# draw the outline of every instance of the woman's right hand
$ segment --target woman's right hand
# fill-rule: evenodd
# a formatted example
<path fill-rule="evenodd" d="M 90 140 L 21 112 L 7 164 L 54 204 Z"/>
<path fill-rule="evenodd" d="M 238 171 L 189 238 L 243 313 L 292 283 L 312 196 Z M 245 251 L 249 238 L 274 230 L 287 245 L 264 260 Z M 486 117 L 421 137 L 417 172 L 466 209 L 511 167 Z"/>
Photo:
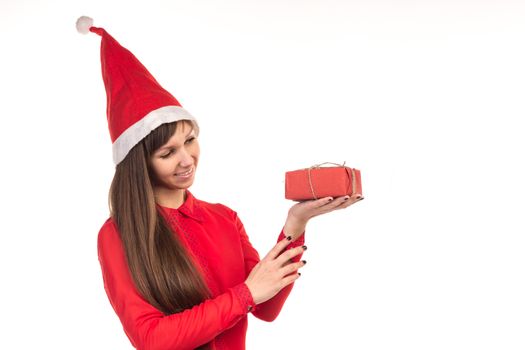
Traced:
<path fill-rule="evenodd" d="M 253 268 L 245 282 L 251 293 L 255 304 L 259 304 L 264 302 L 276 295 L 279 291 L 299 278 L 300 274 L 296 271 L 305 265 L 306 261 L 302 261 L 290 263 L 290 259 L 302 253 L 307 248 L 304 246 L 295 247 L 279 255 L 288 245 L 291 241 L 285 238 L 276 244 L 264 258 Z"/>

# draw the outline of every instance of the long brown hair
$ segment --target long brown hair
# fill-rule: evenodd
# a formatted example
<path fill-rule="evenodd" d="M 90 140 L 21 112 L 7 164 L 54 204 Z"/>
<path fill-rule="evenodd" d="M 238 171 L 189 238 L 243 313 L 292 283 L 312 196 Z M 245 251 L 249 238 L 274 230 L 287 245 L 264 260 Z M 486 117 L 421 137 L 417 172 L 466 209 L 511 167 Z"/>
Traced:
<path fill-rule="evenodd" d="M 131 275 L 137 289 L 148 302 L 166 315 L 177 313 L 196 305 L 209 298 L 211 294 L 197 268 L 193 263 L 183 245 L 156 208 L 153 187 L 155 179 L 149 163 L 150 156 L 168 141 L 182 122 L 164 123 L 155 129 L 131 150 L 124 160 L 117 165 L 109 193 L 109 203 L 111 216 L 118 227 Z M 211 349 L 209 343 L 197 349 Z"/>

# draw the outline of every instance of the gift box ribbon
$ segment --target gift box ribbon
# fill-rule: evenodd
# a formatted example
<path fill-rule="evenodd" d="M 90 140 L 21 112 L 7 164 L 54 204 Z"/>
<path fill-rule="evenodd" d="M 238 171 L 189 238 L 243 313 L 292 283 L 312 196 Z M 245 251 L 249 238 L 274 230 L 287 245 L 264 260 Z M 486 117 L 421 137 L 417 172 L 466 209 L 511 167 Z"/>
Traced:
<path fill-rule="evenodd" d="M 344 167 L 349 178 L 352 188 L 352 193 L 353 195 L 356 191 L 356 179 L 355 172 L 353 168 L 346 167 L 345 164 L 347 162 L 343 162 L 343 164 L 334 163 L 330 162 L 326 162 L 314 165 L 309 168 L 308 169 L 308 178 L 312 194 L 315 200 L 319 199 L 318 198 L 315 193 L 313 183 L 312 185 L 311 172 L 312 169 L 320 168 L 323 166 L 321 165 L 330 164 L 336 165 L 339 167 Z"/>

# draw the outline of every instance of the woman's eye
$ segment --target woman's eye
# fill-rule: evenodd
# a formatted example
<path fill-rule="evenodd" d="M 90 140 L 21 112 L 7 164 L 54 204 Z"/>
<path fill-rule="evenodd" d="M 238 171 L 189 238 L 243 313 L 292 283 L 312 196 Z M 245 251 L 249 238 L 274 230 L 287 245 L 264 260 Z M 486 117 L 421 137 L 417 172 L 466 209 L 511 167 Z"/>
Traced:
<path fill-rule="evenodd" d="M 165 154 L 160 156 L 160 157 L 164 159 L 169 157 L 173 152 L 173 150 L 170 150 L 169 152 Z M 185 145 L 186 144 L 193 142 L 195 139 L 195 137 L 193 137 L 189 138 L 189 139 L 185 141 Z"/>
<path fill-rule="evenodd" d="M 172 152 L 173 151 L 170 151 L 166 154 L 159 157 L 164 158 L 166 158 L 170 156 Z"/>

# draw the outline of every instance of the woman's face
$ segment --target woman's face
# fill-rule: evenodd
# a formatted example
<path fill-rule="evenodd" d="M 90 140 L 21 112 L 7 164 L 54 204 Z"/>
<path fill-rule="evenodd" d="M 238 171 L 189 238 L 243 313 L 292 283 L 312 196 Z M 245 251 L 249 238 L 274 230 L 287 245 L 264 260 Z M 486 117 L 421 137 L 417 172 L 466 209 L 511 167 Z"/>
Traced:
<path fill-rule="evenodd" d="M 200 153 L 200 149 L 196 135 L 191 123 L 185 121 L 177 123 L 176 131 L 169 141 L 154 152 L 150 159 L 151 167 L 155 176 L 154 187 L 163 187 L 169 190 L 182 190 L 191 186 L 194 180 L 195 173 Z"/>

